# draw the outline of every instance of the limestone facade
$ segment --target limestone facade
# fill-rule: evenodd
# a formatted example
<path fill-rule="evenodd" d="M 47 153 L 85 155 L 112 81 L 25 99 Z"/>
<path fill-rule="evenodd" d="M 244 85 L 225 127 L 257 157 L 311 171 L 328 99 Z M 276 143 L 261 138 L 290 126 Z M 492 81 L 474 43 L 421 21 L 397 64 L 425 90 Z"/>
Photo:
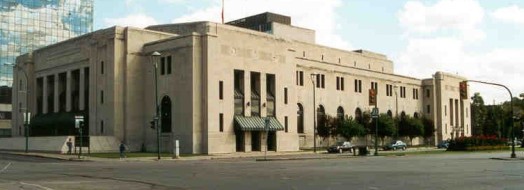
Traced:
<path fill-rule="evenodd" d="M 35 115 L 56 112 L 87 111 L 89 118 L 89 136 L 111 136 L 126 143 L 133 150 L 156 151 L 156 131 L 148 127 L 155 114 L 155 95 L 154 62 L 158 73 L 158 101 L 161 108 L 161 146 L 164 151 L 172 150 L 175 139 L 180 141 L 181 153 L 221 153 L 264 150 L 266 146 L 273 151 L 293 151 L 313 146 L 313 89 L 315 84 L 315 107 L 322 107 L 326 114 L 335 116 L 342 110 L 345 115 L 355 116 L 357 109 L 362 112 L 371 110 L 368 101 L 368 90 L 376 87 L 378 94 L 378 107 L 381 113 L 429 116 L 435 121 L 436 130 L 434 142 L 463 135 L 468 137 L 471 133 L 469 100 L 461 100 L 459 96 L 459 82 L 466 78 L 450 74 L 438 72 L 425 80 L 394 74 L 393 63 L 384 55 L 363 50 L 349 51 L 322 46 L 314 43 L 314 31 L 274 22 L 275 29 L 267 33 L 229 25 L 210 22 L 185 23 L 151 26 L 145 29 L 117 26 L 97 31 L 43 48 L 18 57 L 17 64 L 28 71 L 30 95 L 29 102 L 31 112 Z M 285 129 L 274 132 L 254 131 L 240 130 L 234 116 L 253 117 L 274 116 Z M 23 124 L 21 113 L 13 112 L 12 136 L 24 136 L 23 132 L 18 131 Z M 25 106 L 25 97 L 13 96 L 13 110 L 18 110 L 18 102 Z M 149 55 L 156 51 L 162 54 L 158 60 Z M 22 73 L 16 73 L 14 81 L 18 81 Z M 17 85 L 13 85 L 13 91 L 18 92 Z M 270 139 L 266 145 L 265 137 Z"/>

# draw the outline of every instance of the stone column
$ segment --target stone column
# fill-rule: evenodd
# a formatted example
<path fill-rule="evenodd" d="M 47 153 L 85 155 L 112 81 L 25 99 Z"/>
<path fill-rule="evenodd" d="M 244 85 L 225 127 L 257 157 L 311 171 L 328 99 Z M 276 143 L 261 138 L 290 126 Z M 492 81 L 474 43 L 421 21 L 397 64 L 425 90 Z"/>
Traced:
<path fill-rule="evenodd" d="M 55 114 L 57 112 L 59 112 L 59 76 L 60 75 L 56 74 L 54 76 L 54 104 L 53 106 Z"/>
<path fill-rule="evenodd" d="M 72 99 L 72 92 L 71 94 L 72 88 L 72 80 L 71 71 L 67 71 L 66 84 L 66 111 L 68 112 L 72 110 L 72 103 L 71 105 Z"/>
<path fill-rule="evenodd" d="M 84 110 L 85 108 L 85 85 L 85 68 L 80 68 L 79 86 L 79 108 L 80 110 Z"/>
<path fill-rule="evenodd" d="M 48 78 L 47 76 L 43 76 L 43 82 L 42 93 L 43 91 L 42 98 L 42 110 L 43 114 L 48 113 L 48 104 L 47 100 L 48 94 Z"/>

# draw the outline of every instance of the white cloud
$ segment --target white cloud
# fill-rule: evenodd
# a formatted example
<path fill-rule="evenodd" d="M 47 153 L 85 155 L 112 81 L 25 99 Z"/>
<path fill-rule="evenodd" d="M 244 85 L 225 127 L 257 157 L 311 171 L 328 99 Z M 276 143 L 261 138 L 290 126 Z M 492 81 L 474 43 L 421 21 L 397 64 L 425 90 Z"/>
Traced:
<path fill-rule="evenodd" d="M 139 13 L 141 14 L 130 15 L 120 18 L 108 18 L 104 19 L 105 26 L 107 27 L 116 25 L 121 26 L 131 26 L 136 27 L 143 28 L 150 25 L 155 25 L 159 23 L 152 17 Z"/>
<path fill-rule="evenodd" d="M 442 0 L 432 5 L 425 5 L 421 2 L 417 1 L 411 1 L 406 3 L 401 11 L 399 12 L 398 17 L 401 25 L 406 29 L 408 33 L 429 34 L 437 32 L 459 31 L 462 37 L 469 41 L 484 39 L 485 35 L 477 26 L 482 22 L 484 14 L 484 10 L 476 0 Z"/>
<path fill-rule="evenodd" d="M 292 17 L 292 25 L 315 30 L 317 43 L 332 47 L 350 50 L 352 49 L 350 43 L 346 42 L 337 32 L 337 24 L 336 9 L 341 6 L 341 0 L 313 0 L 301 1 L 299 8 L 294 0 L 269 0 L 265 1 L 253 0 L 227 0 L 224 5 L 225 13 L 224 12 L 225 22 L 265 12 L 272 12 Z M 181 17 L 173 19 L 173 23 L 207 20 L 205 21 L 221 22 L 221 1 L 216 1 L 215 5 L 206 8 L 194 10 L 191 14 L 185 15 Z"/>
<path fill-rule="evenodd" d="M 507 7 L 496 9 L 492 14 L 492 16 L 497 19 L 506 22 L 520 24 L 524 25 L 524 8 L 520 8 L 516 5 L 515 5 Z"/>
<path fill-rule="evenodd" d="M 524 48 L 496 48 L 488 49 L 483 52 L 476 51 L 474 47 L 480 43 L 471 41 L 474 39 L 484 39 L 485 33 L 477 27 L 482 24 L 483 9 L 476 1 L 468 0 L 463 1 L 441 0 L 433 5 L 427 6 L 419 2 L 407 2 L 404 7 L 399 13 L 398 18 L 401 26 L 405 28 L 407 45 L 393 59 L 396 64 L 396 70 L 399 74 L 421 78 L 428 78 L 437 71 L 442 71 L 463 76 L 469 79 L 498 83 L 508 86 L 515 96 L 524 91 L 524 85 L 521 81 L 524 68 L 519 66 L 524 58 Z M 507 92 L 504 88 L 481 84 L 470 83 L 472 96 L 474 92 L 480 92 L 487 104 L 498 103 L 509 99 Z M 510 15 L 516 16 L 515 11 L 505 11 Z"/>

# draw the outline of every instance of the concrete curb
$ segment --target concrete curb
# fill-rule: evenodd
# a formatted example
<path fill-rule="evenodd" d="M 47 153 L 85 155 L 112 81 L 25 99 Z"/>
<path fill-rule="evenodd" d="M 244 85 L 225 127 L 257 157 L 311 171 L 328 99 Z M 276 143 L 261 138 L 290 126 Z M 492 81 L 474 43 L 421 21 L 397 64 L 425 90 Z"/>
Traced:
<path fill-rule="evenodd" d="M 52 159 L 56 160 L 69 161 L 90 161 L 92 160 L 88 160 L 80 158 L 81 159 L 75 158 L 65 158 L 57 156 L 45 155 L 31 153 L 27 153 L 11 152 L 0 151 L 0 153 L 5 154 L 15 155 L 20 156 L 24 156 L 40 158 Z"/>

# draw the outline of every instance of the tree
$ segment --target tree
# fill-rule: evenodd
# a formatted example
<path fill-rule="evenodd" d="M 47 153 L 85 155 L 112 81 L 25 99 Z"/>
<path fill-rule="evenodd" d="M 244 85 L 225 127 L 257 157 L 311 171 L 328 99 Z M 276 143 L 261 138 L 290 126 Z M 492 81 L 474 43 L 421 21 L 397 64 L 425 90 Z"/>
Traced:
<path fill-rule="evenodd" d="M 378 135 L 381 139 L 382 143 L 382 146 L 384 142 L 384 138 L 389 136 L 390 137 L 394 137 L 397 132 L 393 118 L 392 118 L 386 114 L 380 114 L 378 121 Z"/>
<path fill-rule="evenodd" d="M 484 101 L 481 95 L 477 92 L 478 93 L 474 93 L 474 96 L 470 98 L 472 99 L 471 108 L 471 117 L 472 135 L 477 136 L 482 135 L 484 134 L 483 129 L 485 125 L 485 121 L 487 116 L 486 107 L 484 104 Z"/>
<path fill-rule="evenodd" d="M 429 118 L 424 116 L 422 119 L 422 122 L 424 126 L 424 132 L 423 136 L 426 142 L 426 144 L 429 144 L 429 139 L 434 136 L 435 129 L 434 125 L 434 121 L 433 120 Z"/>
<path fill-rule="evenodd" d="M 406 135 L 410 138 L 410 142 L 412 146 L 412 142 L 413 138 L 423 136 L 424 134 L 424 127 L 423 123 L 421 119 L 412 117 L 413 118 L 408 118 L 408 127 L 409 125 L 408 135 Z"/>
<path fill-rule="evenodd" d="M 349 141 L 351 141 L 353 137 L 362 136 L 366 135 L 366 129 L 360 124 L 350 116 L 345 118 L 339 122 L 340 124 L 338 128 L 336 133 L 345 138 Z"/>
<path fill-rule="evenodd" d="M 336 136 L 336 132 L 335 131 L 337 127 L 337 119 L 333 117 L 328 115 L 324 115 L 324 116 L 318 118 L 317 133 L 318 136 L 323 138 L 323 140 L 333 136 Z M 329 140 L 328 143 L 329 145 Z"/>

